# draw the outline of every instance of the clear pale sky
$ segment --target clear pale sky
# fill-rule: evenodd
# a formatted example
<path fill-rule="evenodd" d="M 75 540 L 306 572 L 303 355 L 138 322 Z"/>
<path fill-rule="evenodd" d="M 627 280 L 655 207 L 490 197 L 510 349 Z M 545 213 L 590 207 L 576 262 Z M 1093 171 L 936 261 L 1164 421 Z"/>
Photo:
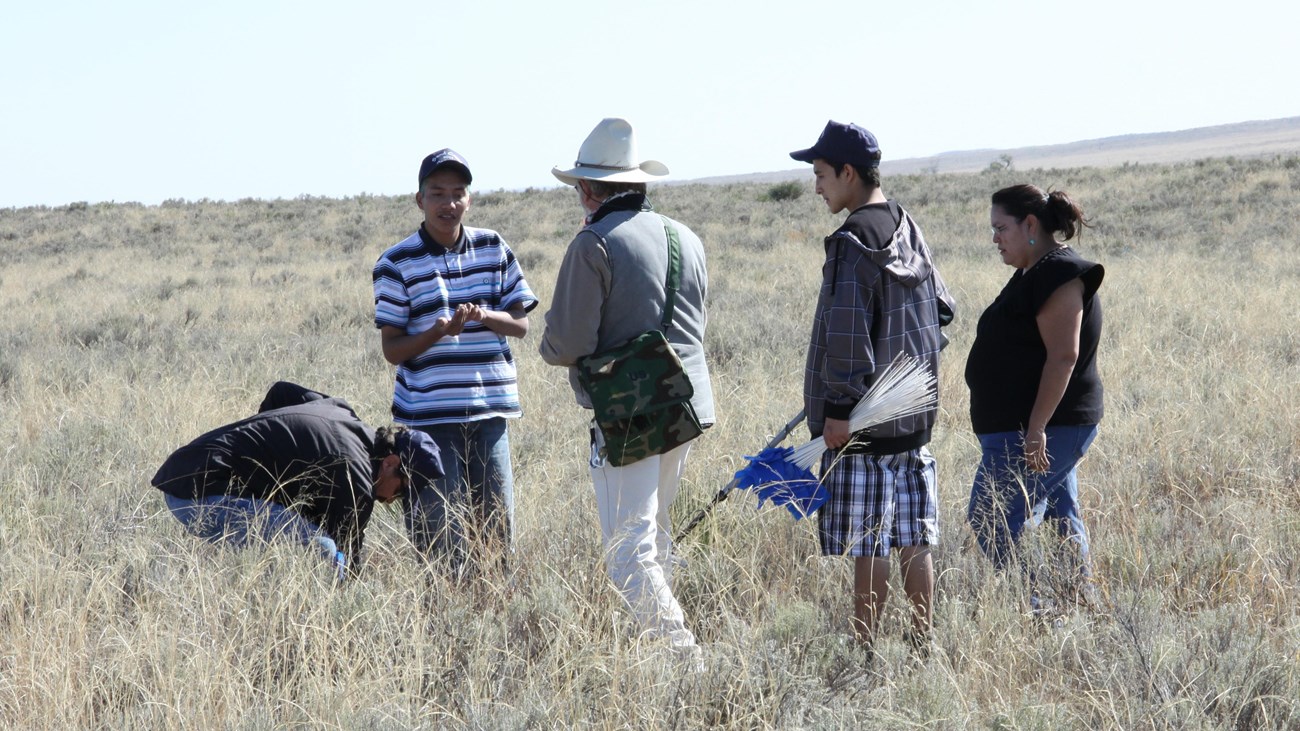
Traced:
<path fill-rule="evenodd" d="M 414 193 L 420 157 L 448 145 L 470 160 L 477 190 L 557 186 L 550 167 L 571 164 L 584 137 L 602 116 L 624 116 L 634 123 L 643 156 L 661 160 L 677 179 L 797 168 L 786 153 L 812 144 L 828 118 L 862 124 L 877 134 L 887 160 L 980 148 L 1008 148 L 1300 115 L 1299 5 L 1288 0 L 1033 2 L 922 1 L 580 2 L 566 0 L 441 2 L 225 0 L 216 2 L 5 0 L 0 16 L 0 208 L 87 202 L 262 198 Z"/>

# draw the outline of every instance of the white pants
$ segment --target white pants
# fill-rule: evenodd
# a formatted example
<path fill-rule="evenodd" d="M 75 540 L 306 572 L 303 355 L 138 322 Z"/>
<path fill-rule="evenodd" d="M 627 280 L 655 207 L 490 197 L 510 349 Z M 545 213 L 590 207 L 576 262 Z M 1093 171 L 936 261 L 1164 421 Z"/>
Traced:
<path fill-rule="evenodd" d="M 600 455 L 604 438 L 593 423 L 590 467 L 603 537 L 608 572 L 646 637 L 667 639 L 674 648 L 695 645 L 695 636 L 685 627 L 683 611 L 671 591 L 672 551 L 669 509 L 677 493 L 691 443 L 684 444 L 663 455 L 655 456 L 621 467 L 609 466 Z"/>

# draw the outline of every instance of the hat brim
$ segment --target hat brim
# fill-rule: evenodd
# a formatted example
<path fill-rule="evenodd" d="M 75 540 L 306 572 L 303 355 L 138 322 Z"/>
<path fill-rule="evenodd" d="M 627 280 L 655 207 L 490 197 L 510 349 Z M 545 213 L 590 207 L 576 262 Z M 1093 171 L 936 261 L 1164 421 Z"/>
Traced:
<path fill-rule="evenodd" d="M 814 147 L 789 153 L 790 157 L 797 161 L 808 163 L 812 163 L 817 159 L 823 157 Z"/>
<path fill-rule="evenodd" d="M 406 495 L 408 500 L 412 492 L 418 493 L 429 487 L 434 486 L 437 479 L 446 476 L 437 443 L 426 433 L 413 429 L 405 429 L 399 436 L 397 442 L 402 468 L 409 480 Z"/>
<path fill-rule="evenodd" d="M 566 185 L 573 186 L 579 180 L 593 180 L 607 182 L 629 183 L 648 182 L 667 176 L 670 170 L 662 163 L 654 160 L 648 160 L 641 163 L 638 167 L 628 170 L 616 169 L 612 170 L 580 165 L 566 171 L 554 166 L 551 172 L 559 180 Z"/>

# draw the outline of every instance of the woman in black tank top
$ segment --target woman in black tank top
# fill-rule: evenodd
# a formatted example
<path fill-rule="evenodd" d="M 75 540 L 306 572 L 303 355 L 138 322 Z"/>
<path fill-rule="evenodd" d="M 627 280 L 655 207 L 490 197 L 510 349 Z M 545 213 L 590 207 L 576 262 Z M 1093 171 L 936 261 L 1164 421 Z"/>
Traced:
<path fill-rule="evenodd" d="M 1027 520 L 1046 521 L 1062 539 L 1057 557 L 1065 565 L 1060 574 L 1066 580 L 1068 599 L 1089 601 L 1092 592 L 1087 532 L 1079 511 L 1076 468 L 1094 438 L 1103 413 L 1103 391 L 1095 360 L 1102 326 L 1102 307 L 1097 293 L 1105 274 L 1102 266 L 1084 259 L 1064 243 L 1088 225 L 1079 207 L 1062 191 L 1047 193 L 1032 185 L 1017 185 L 993 194 L 990 218 L 994 242 L 1004 263 L 1017 270 L 980 318 L 964 375 L 971 394 L 971 424 L 981 444 L 982 458 L 972 489 L 967 515 L 982 548 L 1000 569 L 1012 562 Z M 1036 611 L 1045 609 L 1036 587 L 1030 600 Z"/>

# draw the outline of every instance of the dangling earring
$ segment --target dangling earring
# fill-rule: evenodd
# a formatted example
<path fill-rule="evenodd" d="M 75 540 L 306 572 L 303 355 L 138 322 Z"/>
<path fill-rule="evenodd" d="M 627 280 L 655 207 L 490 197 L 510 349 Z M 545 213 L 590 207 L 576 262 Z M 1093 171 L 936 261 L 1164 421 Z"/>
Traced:
<path fill-rule="evenodd" d="M 1035 245 L 1036 243 L 1035 239 L 1031 238 L 1030 238 L 1028 242 L 1031 247 Z"/>

